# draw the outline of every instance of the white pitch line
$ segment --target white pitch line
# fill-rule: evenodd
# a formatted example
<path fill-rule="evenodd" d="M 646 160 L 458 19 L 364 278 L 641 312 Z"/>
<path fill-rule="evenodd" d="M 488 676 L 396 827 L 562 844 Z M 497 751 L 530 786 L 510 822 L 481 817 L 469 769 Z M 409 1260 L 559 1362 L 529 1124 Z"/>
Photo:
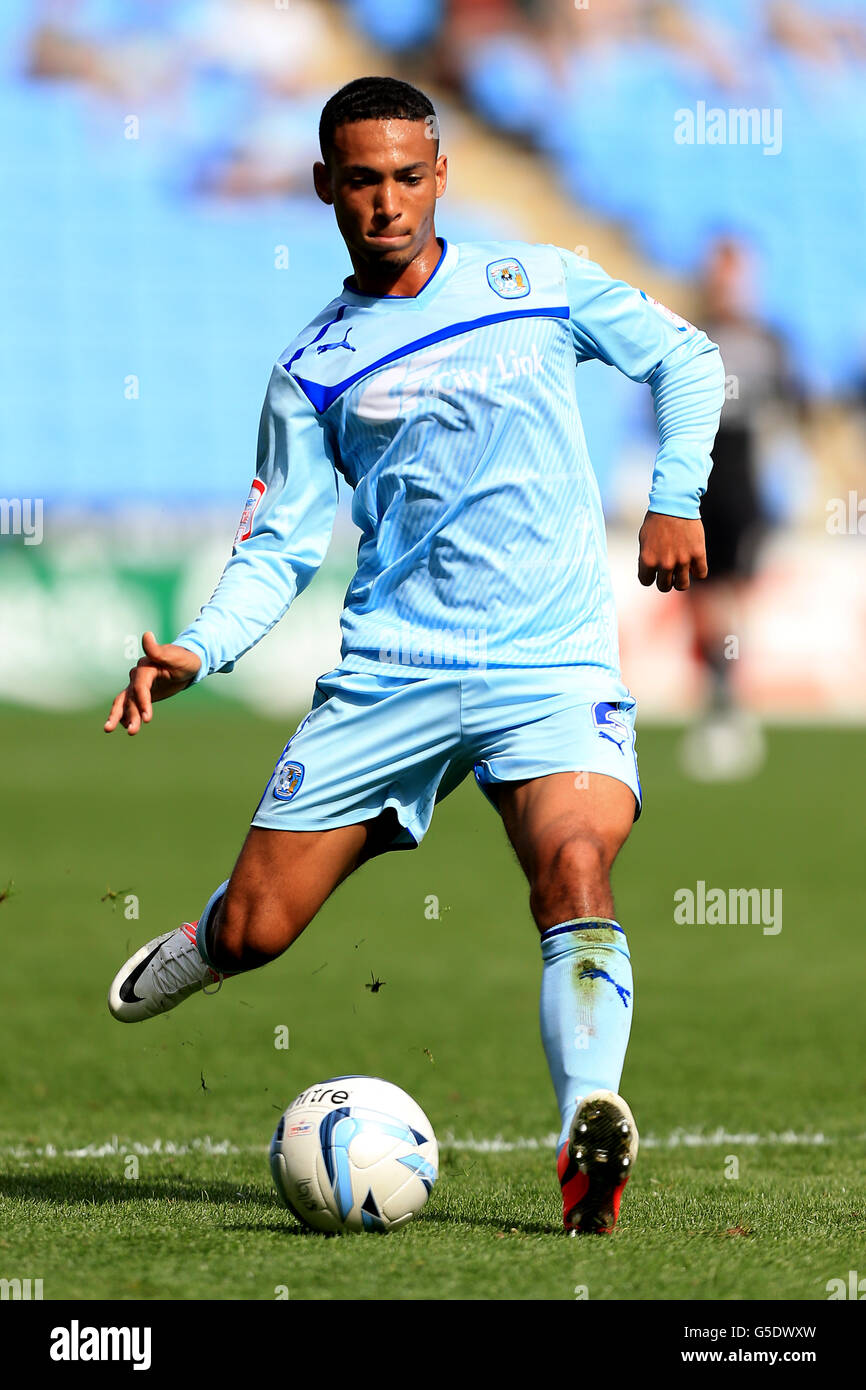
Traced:
<path fill-rule="evenodd" d="M 649 1136 L 641 1141 L 642 1146 L 662 1148 L 693 1147 L 706 1147 L 722 1145 L 752 1146 L 757 1145 L 782 1146 L 796 1145 L 819 1146 L 835 1143 L 834 1139 L 821 1133 L 800 1133 L 790 1130 L 762 1135 L 754 1133 L 732 1133 L 720 1128 L 705 1134 L 676 1130 L 664 1138 Z"/>
<path fill-rule="evenodd" d="M 0 1155 L 18 1160 L 68 1158 L 82 1159 L 107 1158 L 130 1154 L 145 1157 L 169 1157 L 195 1155 L 209 1157 L 268 1152 L 265 1145 L 238 1146 L 229 1140 L 214 1140 L 210 1135 L 181 1141 L 159 1139 L 146 1143 L 113 1136 L 111 1140 L 72 1148 L 60 1148 L 54 1145 L 0 1145 Z M 763 1144 L 772 1147 L 832 1145 L 836 1140 L 821 1133 L 800 1133 L 790 1130 L 762 1135 L 750 1132 L 734 1133 L 721 1128 L 707 1132 L 694 1132 L 679 1128 L 666 1136 L 647 1135 L 641 1137 L 641 1147 L 653 1149 L 701 1148 L 725 1146 L 749 1147 Z M 509 1153 L 523 1151 L 550 1151 L 555 1147 L 557 1136 L 554 1132 L 542 1137 L 521 1137 L 507 1139 L 500 1135 L 490 1138 L 459 1138 L 449 1132 L 439 1139 L 440 1148 L 479 1153 Z M 853 1136 L 861 1140 L 866 1136 Z"/>
<path fill-rule="evenodd" d="M 640 1135 L 640 1148 L 673 1149 L 681 1147 L 698 1148 L 732 1145 L 746 1146 L 767 1145 L 772 1147 L 796 1145 L 820 1146 L 834 1144 L 834 1139 L 821 1133 L 798 1133 L 792 1130 L 762 1135 L 755 1133 L 731 1133 L 720 1127 L 708 1133 L 694 1132 L 679 1129 L 666 1136 Z M 500 1136 L 490 1139 L 459 1139 L 450 1134 L 440 1140 L 440 1147 L 483 1153 L 513 1152 L 523 1150 L 551 1149 L 555 1146 L 558 1136 L 552 1133 L 542 1139 L 534 1138 L 520 1138 L 509 1140 Z"/>
<path fill-rule="evenodd" d="M 0 1154 L 17 1159 L 38 1158 L 100 1158 L 134 1154 L 138 1156 L 180 1156 L 194 1154 L 211 1157 L 248 1152 L 267 1152 L 266 1146 L 252 1146 L 240 1147 L 227 1140 L 214 1141 L 209 1135 L 184 1142 L 158 1139 L 149 1144 L 124 1139 L 114 1136 L 112 1140 L 97 1144 L 92 1143 L 78 1148 L 60 1148 L 49 1143 L 43 1146 L 17 1145 L 0 1147 Z"/>

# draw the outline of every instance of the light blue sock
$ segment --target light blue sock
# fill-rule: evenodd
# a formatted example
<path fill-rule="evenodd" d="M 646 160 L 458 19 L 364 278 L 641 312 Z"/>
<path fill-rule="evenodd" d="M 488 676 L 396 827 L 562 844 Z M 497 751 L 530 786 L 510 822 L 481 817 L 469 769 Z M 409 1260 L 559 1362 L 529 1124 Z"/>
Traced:
<path fill-rule="evenodd" d="M 199 953 L 204 963 L 219 973 L 219 969 L 208 956 L 206 945 L 206 934 L 209 921 L 212 913 L 223 896 L 228 886 L 228 879 L 217 888 L 208 901 L 199 919 L 196 931 L 196 945 Z"/>
<path fill-rule="evenodd" d="M 633 1001 L 633 979 L 625 932 L 615 921 L 599 918 L 580 918 L 552 927 L 541 935 L 543 963 L 540 1009 L 542 1039 L 561 1114 L 561 1129 L 556 1151 L 566 1142 L 578 1099 L 596 1089 L 618 1090 L 630 1032 Z"/>

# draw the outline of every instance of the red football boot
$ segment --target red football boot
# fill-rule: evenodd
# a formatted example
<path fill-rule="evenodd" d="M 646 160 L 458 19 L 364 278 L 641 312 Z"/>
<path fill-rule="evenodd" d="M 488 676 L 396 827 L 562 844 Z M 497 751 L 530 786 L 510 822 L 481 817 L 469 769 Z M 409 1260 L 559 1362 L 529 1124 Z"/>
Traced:
<path fill-rule="evenodd" d="M 557 1167 L 563 1198 L 563 1224 L 568 1233 L 611 1233 L 618 1218 L 622 1194 L 632 1170 L 638 1152 L 639 1136 L 632 1113 L 621 1096 L 606 1090 L 596 1090 L 582 1099 L 575 1113 L 567 1143 L 559 1153 Z"/>

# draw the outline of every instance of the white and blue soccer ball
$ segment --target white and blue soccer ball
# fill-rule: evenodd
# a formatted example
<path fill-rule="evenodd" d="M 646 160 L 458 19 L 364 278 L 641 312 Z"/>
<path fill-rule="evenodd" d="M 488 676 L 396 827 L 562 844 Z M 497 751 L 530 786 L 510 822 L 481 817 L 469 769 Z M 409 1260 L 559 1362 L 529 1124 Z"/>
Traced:
<path fill-rule="evenodd" d="M 306 1089 L 292 1102 L 279 1121 L 270 1146 L 270 1165 L 279 1198 L 302 1222 L 316 1230 L 333 1234 L 368 1231 L 389 1232 L 406 1225 L 421 1211 L 438 1176 L 438 1144 L 429 1119 L 408 1093 L 381 1078 L 341 1075 Z"/>

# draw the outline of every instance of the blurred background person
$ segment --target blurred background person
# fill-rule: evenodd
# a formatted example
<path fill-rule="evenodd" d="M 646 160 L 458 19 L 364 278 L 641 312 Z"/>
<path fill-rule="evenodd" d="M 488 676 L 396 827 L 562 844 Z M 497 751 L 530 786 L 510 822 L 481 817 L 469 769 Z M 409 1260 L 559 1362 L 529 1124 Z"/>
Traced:
<path fill-rule="evenodd" d="M 701 507 L 709 572 L 705 582 L 688 590 L 688 606 L 694 635 L 695 653 L 707 680 L 705 716 L 686 733 L 682 748 L 683 767 L 697 780 L 727 780 L 753 774 L 763 762 L 765 744 L 759 725 L 740 705 L 736 676 L 743 630 L 743 613 L 770 518 L 763 496 L 760 467 L 761 437 L 769 406 L 797 406 L 797 398 L 780 338 L 755 316 L 755 267 L 746 245 L 733 239 L 722 239 L 711 246 L 702 282 L 699 321 L 710 338 L 720 346 L 726 374 L 726 400 L 712 452 L 713 468 Z"/>

